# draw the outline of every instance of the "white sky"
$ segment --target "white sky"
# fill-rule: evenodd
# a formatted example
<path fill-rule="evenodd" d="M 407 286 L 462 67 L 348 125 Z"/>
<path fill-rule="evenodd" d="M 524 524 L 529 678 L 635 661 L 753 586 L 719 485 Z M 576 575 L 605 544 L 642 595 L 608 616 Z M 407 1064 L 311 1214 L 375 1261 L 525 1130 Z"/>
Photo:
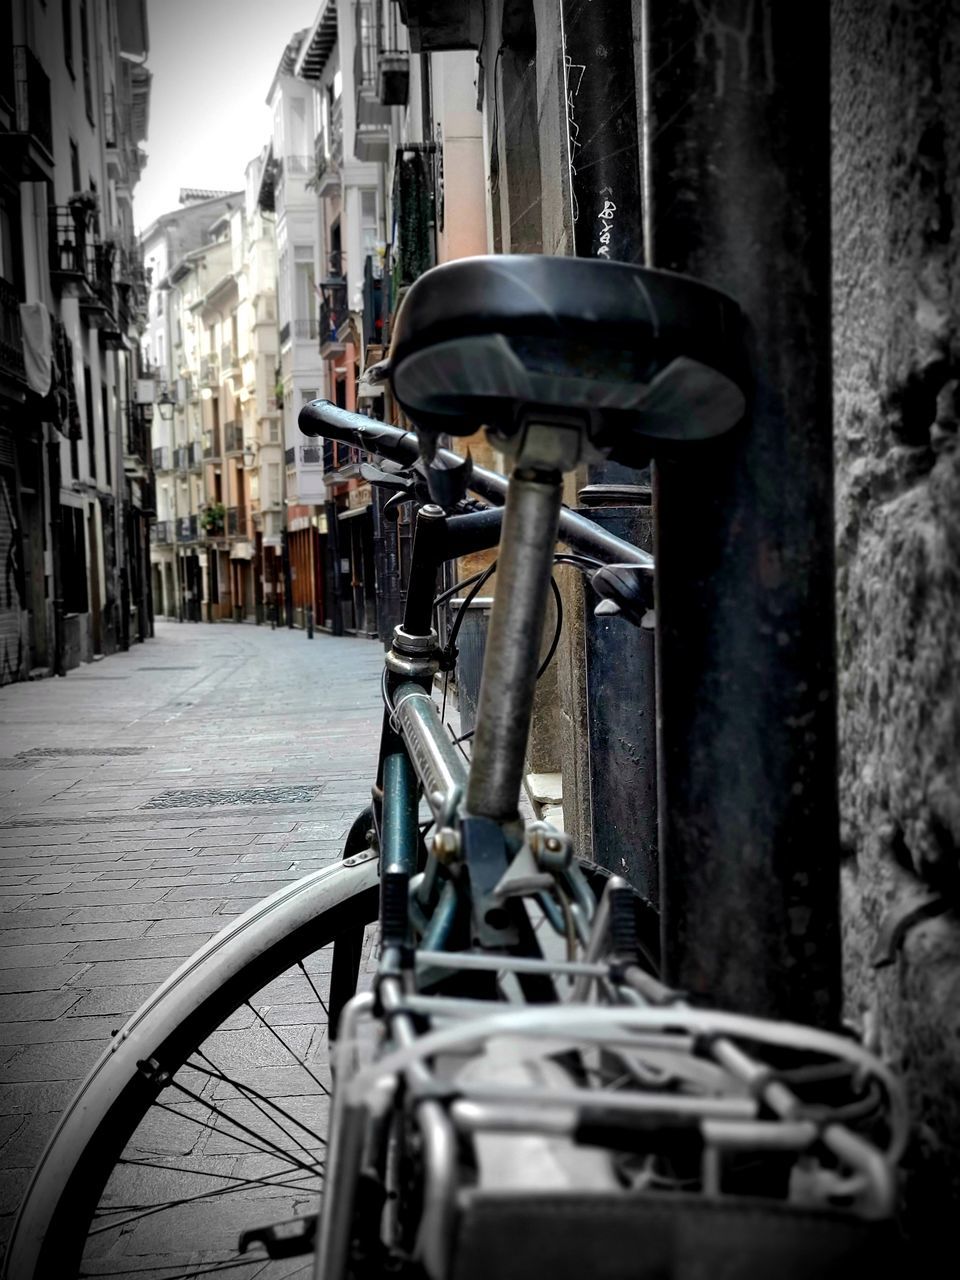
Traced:
<path fill-rule="evenodd" d="M 140 231 L 161 214 L 177 208 L 181 187 L 243 190 L 245 166 L 270 138 L 271 121 L 265 98 L 288 39 L 299 29 L 312 25 L 321 0 L 148 0 L 150 51 L 146 64 L 152 73 L 148 136 L 144 147 L 150 158 L 134 193 L 135 219 Z"/>

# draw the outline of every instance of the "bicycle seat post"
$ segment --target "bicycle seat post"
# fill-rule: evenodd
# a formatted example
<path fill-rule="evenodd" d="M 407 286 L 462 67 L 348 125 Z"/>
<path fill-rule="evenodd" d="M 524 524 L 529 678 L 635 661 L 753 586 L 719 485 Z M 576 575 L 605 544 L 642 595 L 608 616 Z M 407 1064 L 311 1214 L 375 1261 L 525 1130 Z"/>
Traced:
<path fill-rule="evenodd" d="M 466 804 L 468 813 L 503 824 L 516 820 L 535 689 L 537 668 L 562 499 L 562 472 L 577 464 L 582 432 L 577 426 L 531 423 L 526 428 L 508 488 L 493 607 L 488 630 Z"/>

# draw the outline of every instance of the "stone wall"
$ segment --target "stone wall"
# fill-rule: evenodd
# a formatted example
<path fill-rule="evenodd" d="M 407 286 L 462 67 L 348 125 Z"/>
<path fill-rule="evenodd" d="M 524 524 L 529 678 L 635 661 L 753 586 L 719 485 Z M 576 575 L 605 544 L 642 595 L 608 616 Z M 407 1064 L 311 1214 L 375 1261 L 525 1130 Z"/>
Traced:
<path fill-rule="evenodd" d="M 960 2 L 956 0 L 839 0 L 833 7 L 833 220 L 839 695 L 845 958 L 848 1012 L 908 1081 L 917 1134 L 909 1160 L 908 1210 L 918 1238 L 934 1240 L 953 1226 L 946 1206 L 960 1204 L 960 924 L 956 911 L 960 873 L 960 451 L 957 446 L 958 381 L 960 372 L 960 139 Z"/>

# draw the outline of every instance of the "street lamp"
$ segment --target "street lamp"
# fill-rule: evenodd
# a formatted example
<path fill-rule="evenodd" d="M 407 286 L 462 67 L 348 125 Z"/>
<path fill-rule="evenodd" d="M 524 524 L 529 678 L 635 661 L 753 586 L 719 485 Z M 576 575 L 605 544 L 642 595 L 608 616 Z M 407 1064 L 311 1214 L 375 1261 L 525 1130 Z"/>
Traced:
<path fill-rule="evenodd" d="M 242 455 L 243 466 L 247 470 L 253 469 L 256 459 L 256 454 L 252 445 L 248 444 L 244 449 Z"/>
<path fill-rule="evenodd" d="M 172 420 L 176 402 L 169 394 L 168 390 L 164 390 L 158 401 L 156 406 L 162 420 L 168 422 Z"/>

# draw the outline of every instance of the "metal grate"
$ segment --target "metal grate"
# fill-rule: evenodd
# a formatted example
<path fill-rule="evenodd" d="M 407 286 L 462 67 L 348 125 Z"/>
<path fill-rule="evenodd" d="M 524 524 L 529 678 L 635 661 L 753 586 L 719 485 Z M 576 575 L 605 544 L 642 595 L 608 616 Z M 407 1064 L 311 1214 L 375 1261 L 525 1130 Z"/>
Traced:
<path fill-rule="evenodd" d="M 253 787 L 247 788 L 166 790 L 139 807 L 143 809 L 200 808 L 234 805 L 256 805 L 306 803 L 315 799 L 321 789 L 317 786 L 283 786 L 277 787 Z"/>

